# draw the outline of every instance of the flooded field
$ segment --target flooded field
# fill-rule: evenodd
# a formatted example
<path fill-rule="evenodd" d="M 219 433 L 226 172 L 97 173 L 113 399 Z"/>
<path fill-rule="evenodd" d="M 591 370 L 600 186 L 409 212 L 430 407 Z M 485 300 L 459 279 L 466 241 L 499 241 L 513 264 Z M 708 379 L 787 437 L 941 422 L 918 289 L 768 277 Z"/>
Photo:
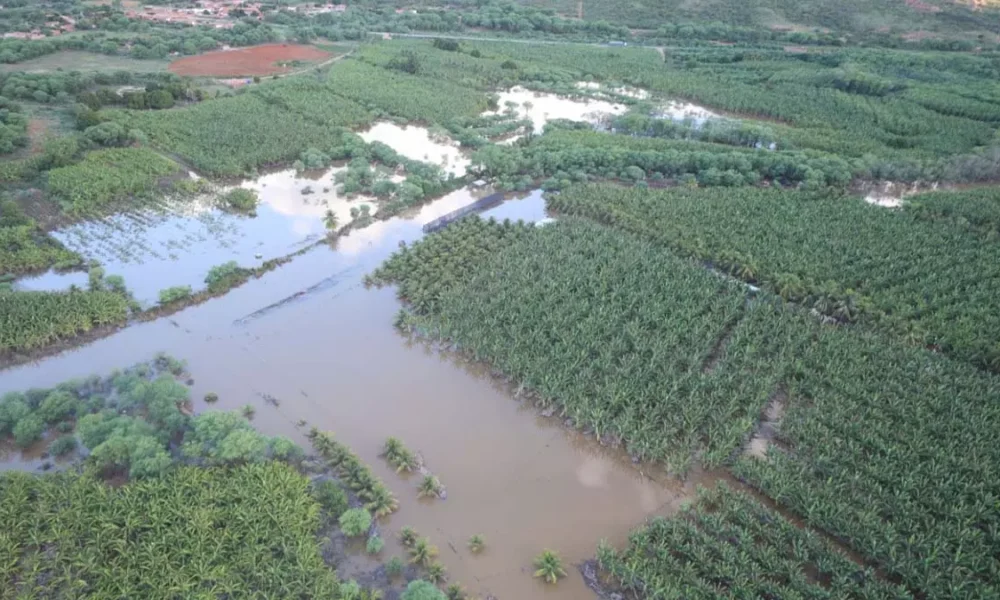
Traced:
<path fill-rule="evenodd" d="M 282 170 L 242 183 L 241 187 L 257 190 L 260 201 L 254 217 L 221 211 L 216 204 L 214 196 L 182 201 L 166 201 L 157 206 L 77 224 L 52 232 L 53 237 L 86 259 L 99 261 L 108 274 L 121 275 L 137 300 L 147 306 L 156 302 L 159 291 L 170 286 L 190 285 L 195 290 L 203 288 L 205 276 L 212 267 L 230 261 L 235 261 L 244 267 L 255 267 L 270 259 L 286 256 L 322 239 L 327 233 L 323 218 L 328 210 L 333 211 L 342 225 L 350 222 L 350 209 L 367 203 L 374 215 L 377 207 L 371 200 L 342 198 L 337 195 L 333 176 L 341 169 L 336 167 L 317 173 L 298 173 L 293 170 Z M 61 285 L 67 276 L 45 278 L 35 285 Z"/>
<path fill-rule="evenodd" d="M 85 288 L 89 282 L 87 273 L 80 271 L 63 272 L 49 271 L 41 274 L 22 277 L 16 280 L 13 286 L 15 290 L 24 291 L 65 291 L 74 286 L 81 288 Z"/>
<path fill-rule="evenodd" d="M 221 397 L 216 408 L 233 409 L 252 402 L 258 409 L 253 423 L 265 433 L 289 435 L 303 444 L 308 425 L 331 431 L 368 463 L 400 499 L 401 509 L 381 524 L 387 544 L 381 558 L 403 554 L 394 534 L 403 526 L 412 526 L 438 546 L 452 581 L 460 582 L 472 593 L 507 598 L 581 599 L 592 595 L 572 565 L 592 557 L 600 538 L 622 545 L 629 530 L 651 514 L 669 514 L 693 494 L 695 485 L 716 478 L 697 474 L 684 483 L 632 464 L 628 457 L 564 426 L 559 417 L 543 418 L 534 407 L 523 405 L 480 366 L 399 334 L 391 323 L 400 306 L 392 289 L 365 289 L 361 279 L 403 243 L 420 239 L 422 226 L 477 199 L 471 191 L 460 190 L 421 209 L 352 232 L 330 246 L 319 245 L 276 270 L 225 295 L 158 321 L 135 325 L 87 346 L 0 374 L 0 392 L 52 385 L 64 380 L 128 366 L 162 351 L 188 361 L 197 411 L 206 408 L 200 399 L 212 391 Z M 418 477 L 400 477 L 378 455 L 386 438 L 394 435 L 419 454 L 448 489 L 447 500 L 417 500 Z M 557 586 L 547 586 L 532 577 L 532 558 L 546 547 L 562 553 L 570 576 Z M 536 192 L 489 209 L 484 216 L 540 220 L 546 217 L 542 195 Z M 364 579 L 377 563 L 360 554 L 341 567 L 342 575 Z M 466 540 L 475 533 L 486 537 L 486 551 L 475 557 L 466 550 Z M 29 453 L 21 468 L 37 468 L 39 459 Z M 5 459 L 17 461 L 16 451 Z"/>
<path fill-rule="evenodd" d="M 535 133 L 542 133 L 547 122 L 554 119 L 564 119 L 587 122 L 597 125 L 606 115 L 616 115 L 624 113 L 627 109 L 626 105 L 605 100 L 582 98 L 572 98 L 549 93 L 532 91 L 522 87 L 515 87 L 509 90 L 498 93 L 500 110 L 486 113 L 486 115 L 494 115 L 506 111 L 510 106 L 519 118 L 532 120 Z"/>
<path fill-rule="evenodd" d="M 367 130 L 359 134 L 368 144 L 377 141 L 390 146 L 398 153 L 410 159 L 437 165 L 446 173 L 458 177 L 464 176 L 471 161 L 454 141 L 446 137 L 433 136 L 427 128 L 413 125 L 400 125 L 384 121 L 377 123 Z"/>

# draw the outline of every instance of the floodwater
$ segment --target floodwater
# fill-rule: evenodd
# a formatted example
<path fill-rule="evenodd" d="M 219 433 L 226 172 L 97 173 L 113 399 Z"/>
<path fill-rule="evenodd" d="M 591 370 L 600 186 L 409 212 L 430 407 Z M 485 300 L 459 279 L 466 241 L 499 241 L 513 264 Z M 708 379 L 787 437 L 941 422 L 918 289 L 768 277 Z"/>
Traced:
<path fill-rule="evenodd" d="M 257 267 L 268 260 L 289 255 L 322 239 L 328 233 L 323 219 L 328 209 L 334 211 L 341 225 L 351 221 L 350 209 L 367 203 L 374 215 L 377 207 L 369 198 L 348 199 L 337 195 L 333 176 L 342 168 L 335 167 L 318 173 L 299 173 L 294 170 L 283 170 L 263 175 L 254 180 L 241 183 L 240 187 L 257 190 L 260 202 L 253 217 L 219 210 L 214 195 L 188 200 L 165 201 L 159 205 L 132 212 L 115 214 L 99 220 L 78 223 L 52 232 L 53 237 L 88 260 L 98 260 L 108 274 L 123 275 L 127 287 L 139 302 L 148 306 L 156 303 L 159 291 L 168 287 L 188 285 L 196 291 L 205 287 L 204 278 L 212 267 L 232 260 L 247 268 Z"/>
<path fill-rule="evenodd" d="M 506 91 L 498 92 L 500 110 L 483 113 L 488 116 L 504 113 L 510 105 L 519 119 L 531 119 L 535 133 L 542 133 L 546 123 L 554 119 L 564 119 L 587 122 L 597 125 L 607 115 L 620 115 L 628 109 L 625 104 L 590 98 L 572 98 L 549 93 L 534 91 L 518 86 Z"/>
<path fill-rule="evenodd" d="M 433 136 L 427 128 L 413 125 L 400 125 L 386 121 L 376 122 L 370 129 L 359 134 L 366 143 L 381 142 L 389 146 L 398 153 L 410 159 L 437 165 L 447 174 L 457 177 L 464 176 L 470 163 L 470 159 L 460 148 L 457 142 L 443 136 Z"/>
<path fill-rule="evenodd" d="M 900 182 L 884 181 L 872 181 L 858 187 L 858 192 L 862 194 L 866 202 L 877 206 L 889 208 L 899 208 L 903 206 L 906 197 L 917 193 L 935 190 L 939 187 L 937 183 L 927 186 Z"/>
<path fill-rule="evenodd" d="M 206 409 L 200 398 L 212 391 L 221 397 L 215 408 L 232 410 L 250 402 L 258 408 L 253 423 L 267 434 L 285 434 L 306 445 L 298 420 L 332 432 L 366 461 L 400 499 L 401 510 L 381 523 L 386 546 L 381 558 L 402 554 L 394 533 L 408 525 L 432 539 L 451 578 L 476 595 L 523 599 L 542 598 L 573 600 L 592 597 L 573 565 L 594 556 L 599 539 L 624 545 L 628 532 L 650 515 L 674 513 L 694 492 L 695 484 L 713 481 L 715 476 L 693 476 L 685 484 L 654 471 L 644 473 L 623 454 L 563 426 L 558 417 L 542 418 L 534 407 L 522 405 L 480 366 L 400 335 L 391 323 L 400 306 L 393 289 L 365 289 L 361 279 L 403 243 L 421 238 L 421 226 L 476 199 L 472 192 L 463 189 L 412 213 L 385 220 L 299 255 L 285 265 L 222 296 L 160 320 L 134 325 L 82 348 L 0 373 L 0 392 L 53 385 L 61 381 L 130 365 L 164 351 L 188 362 L 197 410 Z M 426 465 L 448 489 L 447 500 L 418 500 L 418 477 L 400 477 L 378 455 L 386 437 L 395 436 L 423 456 Z M 532 578 L 532 558 L 547 547 L 563 555 L 569 577 L 554 587 Z M 535 192 L 487 211 L 485 215 L 540 220 L 546 217 L 540 192 Z M 465 545 L 472 534 L 484 535 L 487 545 L 484 554 L 472 556 Z M 375 565 L 361 556 L 342 569 L 347 576 L 360 565 Z"/>
<path fill-rule="evenodd" d="M 50 270 L 45 273 L 18 278 L 13 285 L 14 289 L 20 291 L 67 291 L 73 286 L 80 288 L 87 288 L 89 281 L 88 274 L 81 271 L 58 272 L 54 270 Z"/>

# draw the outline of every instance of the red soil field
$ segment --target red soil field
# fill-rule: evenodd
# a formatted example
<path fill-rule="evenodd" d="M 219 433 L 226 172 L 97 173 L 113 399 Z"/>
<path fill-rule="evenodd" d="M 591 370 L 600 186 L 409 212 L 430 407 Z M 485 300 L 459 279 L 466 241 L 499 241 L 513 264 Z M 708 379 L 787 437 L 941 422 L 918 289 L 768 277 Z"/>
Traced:
<path fill-rule="evenodd" d="M 190 76 L 211 76 L 228 77 L 278 74 L 293 70 L 289 67 L 280 66 L 276 63 L 290 61 L 319 61 L 329 58 L 331 54 L 313 47 L 293 44 L 269 44 L 230 50 L 215 51 L 199 55 L 181 58 L 169 64 L 169 70 L 179 75 Z"/>

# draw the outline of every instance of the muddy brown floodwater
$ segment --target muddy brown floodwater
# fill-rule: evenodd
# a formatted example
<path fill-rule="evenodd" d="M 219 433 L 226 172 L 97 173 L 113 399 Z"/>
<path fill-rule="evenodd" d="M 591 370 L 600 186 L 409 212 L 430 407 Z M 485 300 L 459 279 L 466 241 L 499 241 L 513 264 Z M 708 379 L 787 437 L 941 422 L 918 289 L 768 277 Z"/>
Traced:
<path fill-rule="evenodd" d="M 221 396 L 215 408 L 234 409 L 251 402 L 258 408 L 253 423 L 267 434 L 285 434 L 307 446 L 299 420 L 333 433 L 371 466 L 400 499 L 400 510 L 381 524 L 387 544 L 381 559 L 403 554 L 394 534 L 404 525 L 412 526 L 438 546 L 452 581 L 461 582 L 470 592 L 509 600 L 538 598 L 575 599 L 593 597 L 573 565 L 594 556 L 599 539 L 622 545 L 630 530 L 652 514 L 670 514 L 693 495 L 696 483 L 712 481 L 713 477 L 692 477 L 686 484 L 657 473 L 644 474 L 623 455 L 563 426 L 558 418 L 542 418 L 533 407 L 522 405 L 480 367 L 401 336 L 391 324 L 400 306 L 393 289 L 365 289 L 360 280 L 403 242 L 419 239 L 422 225 L 470 202 L 473 195 L 463 189 L 413 214 L 378 222 L 339 240 L 335 247 L 320 246 L 299 256 L 282 267 L 227 294 L 158 321 L 135 325 L 84 347 L 0 373 L 0 392 L 52 385 L 68 379 L 128 366 L 164 351 L 188 362 L 197 411 L 207 407 L 200 399 L 210 391 Z M 448 487 L 447 500 L 417 499 L 418 477 L 398 476 L 378 455 L 387 436 L 400 437 Z M 532 558 L 547 547 L 564 556 L 569 577 L 554 587 L 533 579 Z M 541 195 L 537 192 L 492 209 L 485 214 L 539 221 L 546 216 Z M 340 568 L 344 577 L 376 566 L 375 560 L 358 555 Z M 484 554 L 472 556 L 465 545 L 472 534 L 484 534 L 487 544 Z"/>

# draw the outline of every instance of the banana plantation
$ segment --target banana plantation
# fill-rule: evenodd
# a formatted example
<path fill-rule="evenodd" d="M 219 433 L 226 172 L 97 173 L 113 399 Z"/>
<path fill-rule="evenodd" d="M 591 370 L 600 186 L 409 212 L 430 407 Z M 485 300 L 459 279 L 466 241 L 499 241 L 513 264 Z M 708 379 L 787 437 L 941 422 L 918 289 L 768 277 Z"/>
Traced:
<path fill-rule="evenodd" d="M 703 467 L 724 466 L 750 487 L 839 541 L 881 574 L 855 566 L 806 532 L 739 495 L 717 492 L 691 513 L 641 529 L 623 556 L 606 549 L 601 560 L 623 586 L 649 598 L 757 596 L 889 598 L 925 597 L 984 598 L 998 594 L 995 559 L 1000 455 L 994 441 L 1000 433 L 1000 379 L 971 362 L 933 352 L 903 336 L 866 327 L 867 319 L 826 319 L 805 283 L 799 295 L 777 287 L 758 264 L 817 269 L 827 260 L 829 277 L 845 272 L 843 281 L 875 294 L 881 279 L 899 276 L 879 263 L 932 262 L 932 252 L 919 250 L 920 236 L 944 239 L 973 258 L 990 255 L 980 236 L 899 213 L 883 213 L 847 197 L 762 191 L 725 198 L 701 192 L 652 192 L 591 186 L 572 190 L 549 199 L 562 216 L 558 224 L 506 233 L 517 226 L 470 218 L 395 254 L 375 276 L 377 282 L 394 283 L 411 308 L 396 321 L 404 329 L 439 337 L 512 380 L 522 394 L 607 443 L 621 443 L 636 459 L 655 460 L 682 474 L 695 460 Z M 786 412 L 761 453 L 750 452 L 751 437 L 776 402 Z M 761 262 L 725 252 L 743 238 Z M 801 219 L 825 224 L 827 236 L 812 237 Z M 947 277 L 970 276 L 974 268 L 954 265 Z M 746 525 L 751 521 L 767 530 L 768 543 Z M 983 310 L 974 304 L 985 295 L 964 298 L 968 311 Z M 570 215 L 588 215 L 611 225 L 603 227 Z M 743 282 L 762 284 L 774 291 L 758 290 Z M 944 274 L 940 264 L 927 275 Z M 858 303 L 874 312 L 868 299 Z"/>
<path fill-rule="evenodd" d="M 551 207 L 562 214 L 584 216 L 629 231 L 684 255 L 711 263 L 715 268 L 843 322 L 873 323 L 909 342 L 931 348 L 992 371 L 1000 371 L 1000 303 L 994 285 L 1000 277 L 1000 247 L 991 238 L 977 235 L 965 224 L 939 219 L 928 220 L 928 210 L 946 210 L 947 192 L 914 198 L 923 207 L 892 212 L 866 204 L 857 198 L 833 192 L 806 192 L 745 188 L 722 194 L 707 190 L 645 190 L 601 185 L 576 187 L 551 199 Z M 995 201 L 995 193 L 984 192 L 980 206 Z M 968 202 L 963 210 L 974 211 Z"/>

